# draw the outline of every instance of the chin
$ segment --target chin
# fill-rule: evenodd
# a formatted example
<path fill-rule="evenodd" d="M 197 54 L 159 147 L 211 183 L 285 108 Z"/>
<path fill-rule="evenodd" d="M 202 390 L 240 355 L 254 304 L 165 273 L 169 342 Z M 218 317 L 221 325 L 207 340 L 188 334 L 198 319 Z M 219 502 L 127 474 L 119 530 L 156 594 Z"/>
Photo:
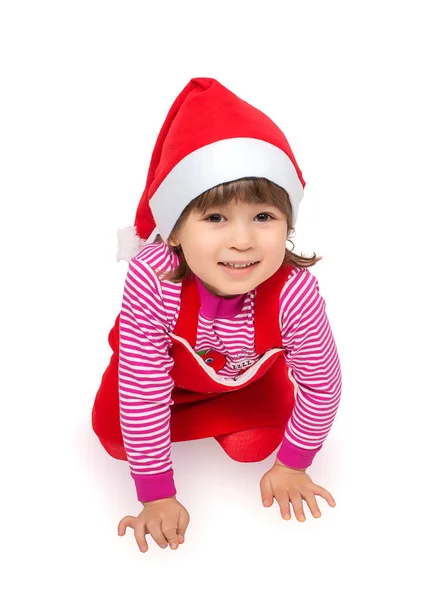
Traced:
<path fill-rule="evenodd" d="M 249 285 L 242 284 L 238 283 L 240 284 L 233 284 L 233 285 L 229 287 L 232 289 L 227 289 L 220 292 L 219 291 L 219 295 L 230 296 L 234 296 L 243 294 L 247 293 L 256 288 L 259 284 Z"/>

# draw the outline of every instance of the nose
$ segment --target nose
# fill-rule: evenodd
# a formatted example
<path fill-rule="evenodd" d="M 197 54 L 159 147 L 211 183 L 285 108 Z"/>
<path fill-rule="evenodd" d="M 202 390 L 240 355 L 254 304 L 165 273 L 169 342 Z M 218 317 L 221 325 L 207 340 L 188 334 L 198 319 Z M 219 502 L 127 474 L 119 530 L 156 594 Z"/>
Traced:
<path fill-rule="evenodd" d="M 229 239 L 229 246 L 240 250 L 244 250 L 248 249 L 253 246 L 253 234 L 251 229 L 247 223 L 241 222 L 231 224 Z"/>

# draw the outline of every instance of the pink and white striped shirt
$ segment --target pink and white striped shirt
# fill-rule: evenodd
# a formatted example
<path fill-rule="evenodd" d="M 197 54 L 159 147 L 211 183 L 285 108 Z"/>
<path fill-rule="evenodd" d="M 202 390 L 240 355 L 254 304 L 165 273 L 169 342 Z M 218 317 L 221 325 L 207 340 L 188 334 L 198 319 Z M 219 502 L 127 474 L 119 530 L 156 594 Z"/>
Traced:
<path fill-rule="evenodd" d="M 159 280 L 155 271 L 173 271 L 178 265 L 178 258 L 165 243 L 147 243 L 130 262 L 125 283 L 120 318 L 119 378 L 120 424 L 125 448 L 132 476 L 136 485 L 138 500 L 144 502 L 176 495 L 171 458 L 170 419 L 174 382 L 169 373 L 174 363 L 169 354 L 172 342 L 167 332 L 173 331 L 179 315 L 182 284 Z M 295 405 L 286 427 L 283 441 L 276 457 L 291 468 L 305 468 L 310 465 L 326 438 L 333 423 L 341 397 L 341 375 L 339 357 L 325 309 L 326 303 L 320 294 L 317 280 L 307 268 L 294 267 L 280 293 L 279 318 L 287 368 L 295 389 Z M 236 360 L 236 355 L 246 356 L 251 365 L 259 359 L 254 348 L 254 310 L 256 289 L 230 299 L 216 296 L 207 290 L 197 278 L 201 302 L 195 351 L 211 348 L 226 356 L 227 362 L 218 374 L 232 379 L 245 364 Z"/>

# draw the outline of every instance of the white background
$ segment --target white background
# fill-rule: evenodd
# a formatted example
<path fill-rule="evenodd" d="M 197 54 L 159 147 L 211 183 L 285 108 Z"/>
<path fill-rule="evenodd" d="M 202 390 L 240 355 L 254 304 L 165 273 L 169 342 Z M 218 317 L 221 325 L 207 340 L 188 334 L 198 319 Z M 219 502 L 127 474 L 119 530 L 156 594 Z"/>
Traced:
<path fill-rule="evenodd" d="M 341 599 L 405 597 L 430 598 L 431 485 L 430 284 L 431 147 L 430 26 L 426 1 L 278 2 L 95 2 L 68 2 L 2 2 L 0 11 L 1 109 L 1 225 L 2 295 L 1 535 L 4 597 L 89 598 L 321 598 Z M 185 542 L 177 551 L 160 549 L 148 535 L 149 553 L 140 554 L 131 530 L 118 538 L 116 525 L 123 516 L 141 511 L 127 464 L 106 454 L 91 428 L 91 406 L 111 354 L 107 337 L 119 310 L 127 263 L 116 263 L 117 228 L 132 225 L 157 134 L 174 99 L 192 77 L 214 77 L 239 96 L 268 114 L 286 134 L 307 182 L 297 224 L 296 251 L 325 256 L 311 271 L 318 278 L 340 355 L 343 374 L 343 397 L 332 430 L 308 471 L 314 482 L 327 488 L 337 500 L 335 509 L 318 497 L 323 517 L 314 520 L 305 504 L 306 523 L 282 520 L 276 503 L 268 510 L 261 503 L 259 480 L 273 463 L 275 454 L 260 463 L 238 463 L 228 458 L 213 438 L 172 445 L 177 497 L 192 515 Z"/>

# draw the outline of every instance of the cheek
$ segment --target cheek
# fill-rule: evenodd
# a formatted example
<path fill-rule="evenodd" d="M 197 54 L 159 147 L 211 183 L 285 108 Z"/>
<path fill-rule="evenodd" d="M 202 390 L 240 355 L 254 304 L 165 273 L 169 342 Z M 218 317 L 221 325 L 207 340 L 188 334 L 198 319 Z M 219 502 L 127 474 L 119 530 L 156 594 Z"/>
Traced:
<path fill-rule="evenodd" d="M 263 242 L 263 246 L 269 254 L 277 255 L 281 253 L 284 254 L 286 245 L 286 237 L 284 232 L 278 231 L 267 237 Z"/>
<path fill-rule="evenodd" d="M 209 249 L 201 245 L 195 241 L 192 237 L 187 243 L 183 245 L 183 253 L 186 261 L 191 269 L 195 272 L 200 270 L 200 267 L 207 258 L 209 254 Z"/>

